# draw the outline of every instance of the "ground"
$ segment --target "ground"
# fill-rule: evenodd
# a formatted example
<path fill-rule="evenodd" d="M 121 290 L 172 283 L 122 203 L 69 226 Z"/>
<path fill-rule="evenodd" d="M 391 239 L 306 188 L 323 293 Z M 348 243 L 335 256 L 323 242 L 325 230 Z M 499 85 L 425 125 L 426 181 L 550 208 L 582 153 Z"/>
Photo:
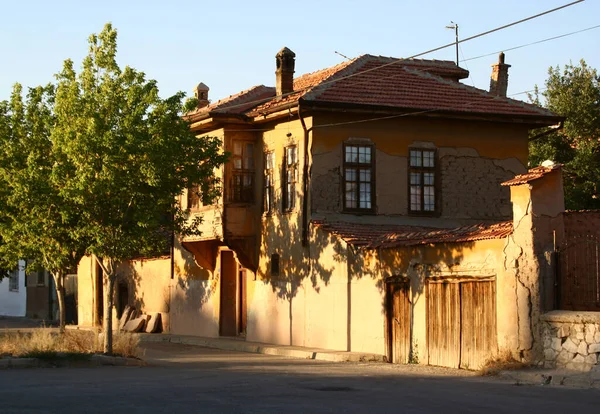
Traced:
<path fill-rule="evenodd" d="M 65 413 L 94 412 L 200 412 L 204 413 L 347 412 L 449 412 L 472 413 L 490 412 L 563 413 L 567 411 L 597 412 L 600 391 L 534 386 L 515 386 L 493 379 L 479 377 L 470 372 L 429 367 L 392 365 L 388 364 L 333 363 L 218 350 L 168 343 L 145 343 L 148 367 L 120 367 L 41 369 L 13 369 L 0 371 L 0 412 L 5 413 L 55 412 Z"/>

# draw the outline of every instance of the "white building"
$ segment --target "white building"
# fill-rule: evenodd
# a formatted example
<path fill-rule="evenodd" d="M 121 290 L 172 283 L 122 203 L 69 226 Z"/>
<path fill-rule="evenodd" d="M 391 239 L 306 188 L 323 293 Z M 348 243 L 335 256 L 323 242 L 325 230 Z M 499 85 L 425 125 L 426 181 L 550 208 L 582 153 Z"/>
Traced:
<path fill-rule="evenodd" d="M 3 278 L 0 282 L 0 315 L 5 316 L 15 316 L 24 317 L 26 313 L 26 298 L 27 294 L 26 289 L 26 279 L 25 268 L 26 264 L 24 260 L 20 260 L 19 263 L 18 268 L 10 272 L 10 276 Z"/>

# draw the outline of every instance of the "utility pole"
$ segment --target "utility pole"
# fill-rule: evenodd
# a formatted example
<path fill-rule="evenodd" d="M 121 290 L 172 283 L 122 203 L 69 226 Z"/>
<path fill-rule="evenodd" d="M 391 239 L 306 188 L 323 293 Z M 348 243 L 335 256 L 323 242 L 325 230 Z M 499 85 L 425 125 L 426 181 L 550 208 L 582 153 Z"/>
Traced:
<path fill-rule="evenodd" d="M 456 52 L 456 63 L 458 67 L 459 65 L 459 28 L 458 24 L 457 24 L 452 21 L 450 22 L 451 24 L 445 27 L 448 29 L 453 29 L 455 30 Z"/>

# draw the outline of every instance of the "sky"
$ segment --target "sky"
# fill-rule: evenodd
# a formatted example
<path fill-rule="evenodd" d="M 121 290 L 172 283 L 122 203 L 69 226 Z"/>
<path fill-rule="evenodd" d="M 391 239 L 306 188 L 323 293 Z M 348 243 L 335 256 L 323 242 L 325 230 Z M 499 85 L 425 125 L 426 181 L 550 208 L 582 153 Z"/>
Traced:
<path fill-rule="evenodd" d="M 218 0 L 204 1 L 106 0 L 100 1 L 44 0 L 0 1 L 0 100 L 9 99 L 13 83 L 17 82 L 30 87 L 51 82 L 67 57 L 73 60 L 78 69 L 87 51 L 87 39 L 90 34 L 99 33 L 108 21 L 118 30 L 118 63 L 136 68 L 157 81 L 161 96 L 167 97 L 181 90 L 192 96 L 194 86 L 201 81 L 210 87 L 209 98 L 213 102 L 258 84 L 273 86 L 275 82 L 275 55 L 284 45 L 296 52 L 296 76 L 334 65 L 345 60 L 336 51 L 350 58 L 366 54 L 400 57 L 409 57 L 455 41 L 455 32 L 445 27 L 452 21 L 458 24 L 461 39 L 567 4 L 574 0 L 411 0 L 344 0 L 248 1 Z M 600 0 L 586 1 L 518 25 L 460 44 L 460 60 L 495 53 L 491 56 L 460 62 L 472 74 L 462 82 L 483 89 L 488 89 L 491 65 L 497 61 L 497 52 L 529 43 L 600 25 Z M 543 87 L 550 66 L 578 63 L 583 58 L 590 66 L 600 69 L 600 27 L 574 35 L 506 52 L 506 63 L 510 64 L 508 94 L 517 99 L 527 100 L 527 95 L 520 92 L 531 90 L 536 84 Z M 456 60 L 453 47 L 419 57 L 426 59 Z"/>

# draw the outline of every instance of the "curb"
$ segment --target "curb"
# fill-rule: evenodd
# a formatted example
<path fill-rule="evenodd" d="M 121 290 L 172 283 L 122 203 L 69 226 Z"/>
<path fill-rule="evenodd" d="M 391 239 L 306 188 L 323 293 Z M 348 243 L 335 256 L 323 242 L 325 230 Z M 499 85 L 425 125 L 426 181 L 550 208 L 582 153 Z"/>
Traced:
<path fill-rule="evenodd" d="M 34 368 L 57 367 L 85 367 L 112 366 L 143 366 L 147 365 L 145 361 L 139 359 L 114 356 L 110 356 L 98 354 L 93 354 L 88 360 L 73 360 L 57 358 L 53 360 L 44 360 L 37 358 L 0 358 L 0 370 L 4 369 L 21 368 Z"/>
<path fill-rule="evenodd" d="M 251 343 L 243 341 L 231 340 L 226 341 L 216 338 L 190 337 L 149 334 L 137 334 L 141 343 L 166 342 L 232 351 L 244 352 L 287 357 L 333 362 L 386 362 L 385 356 L 378 354 L 338 351 L 332 351 L 313 349 L 303 349 L 299 347 L 292 347 Z"/>

